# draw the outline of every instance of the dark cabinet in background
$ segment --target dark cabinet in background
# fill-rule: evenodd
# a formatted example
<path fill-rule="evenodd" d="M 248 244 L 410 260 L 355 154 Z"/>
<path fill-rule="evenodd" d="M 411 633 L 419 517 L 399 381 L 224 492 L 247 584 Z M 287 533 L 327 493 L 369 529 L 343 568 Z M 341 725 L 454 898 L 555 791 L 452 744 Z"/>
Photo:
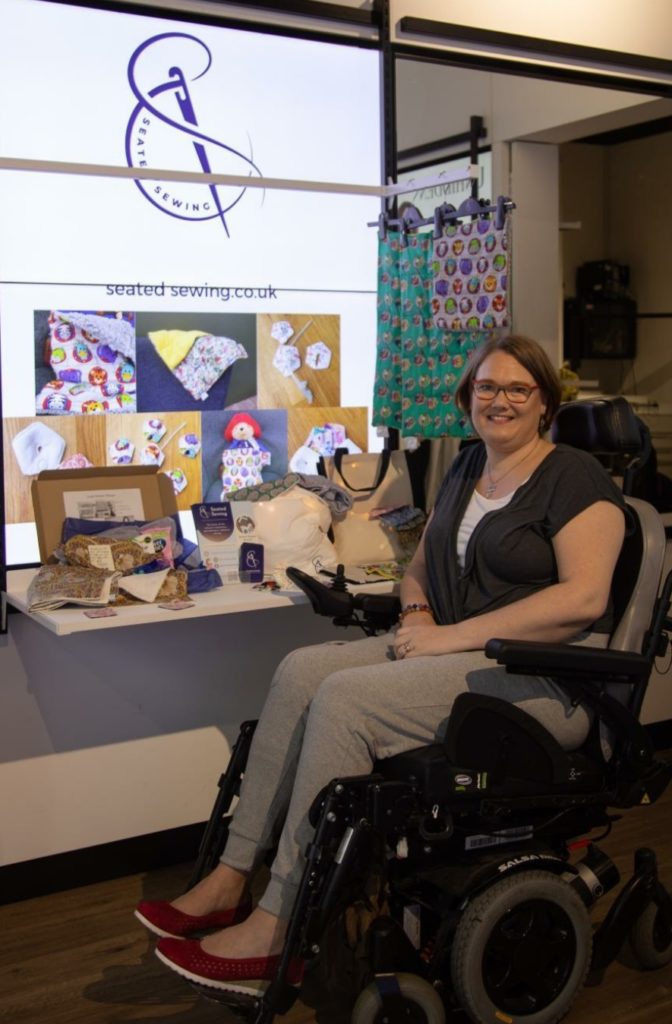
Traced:
<path fill-rule="evenodd" d="M 589 300 L 582 298 L 567 298 L 564 304 L 564 356 L 574 368 L 584 359 L 634 359 L 636 355 L 637 327 L 637 306 L 634 300 L 627 298 L 615 300 Z"/>

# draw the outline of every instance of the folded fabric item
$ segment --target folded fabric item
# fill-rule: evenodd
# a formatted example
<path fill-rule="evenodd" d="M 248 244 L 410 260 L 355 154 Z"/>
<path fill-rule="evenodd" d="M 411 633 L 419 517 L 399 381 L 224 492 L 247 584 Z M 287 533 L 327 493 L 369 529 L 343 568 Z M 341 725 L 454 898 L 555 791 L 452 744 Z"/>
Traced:
<path fill-rule="evenodd" d="M 95 521 L 66 519 L 62 530 L 63 546 L 53 553 L 60 560 L 70 560 L 65 545 L 81 537 L 101 546 L 101 551 L 96 554 L 98 567 L 122 569 L 122 565 L 113 565 L 108 554 L 103 550 L 103 546 L 121 542 L 135 544 L 146 558 L 136 560 L 137 564 L 127 571 L 145 568 L 156 562 L 158 568 L 173 568 L 176 555 L 180 552 L 180 545 L 177 539 L 175 517 L 167 516 L 157 520 L 128 523 L 124 522 L 116 523 L 105 522 L 103 529 L 89 529 L 90 524 Z M 74 529 L 70 526 L 74 523 L 80 525 L 80 529 Z"/>
<path fill-rule="evenodd" d="M 129 359 L 135 361 L 135 332 L 133 326 L 128 320 L 102 316 L 90 313 L 75 311 L 57 313 L 61 318 L 77 327 L 91 338 L 108 346 L 114 351 Z"/>
<path fill-rule="evenodd" d="M 28 586 L 27 599 L 29 611 L 56 609 L 70 603 L 89 607 L 106 606 L 116 595 L 120 574 L 97 568 L 55 564 L 43 565 Z"/>
<path fill-rule="evenodd" d="M 223 582 L 219 573 L 216 569 L 198 568 L 193 568 L 187 574 L 187 589 L 189 594 L 205 593 L 223 586 Z"/>
<path fill-rule="evenodd" d="M 320 475 L 298 474 L 300 486 L 316 494 L 329 505 L 333 514 L 343 514 L 353 507 L 352 497 L 346 489 L 324 477 Z"/>
<path fill-rule="evenodd" d="M 198 545 L 183 536 L 179 513 L 158 520 L 148 521 L 141 520 L 127 521 L 90 520 L 67 516 L 62 525 L 61 544 L 79 533 L 88 536 L 109 536 L 118 539 L 127 539 L 149 529 L 169 527 L 172 531 L 171 536 L 172 558 L 176 566 L 188 562 L 198 565 L 198 560 L 193 561 L 199 554 Z M 54 552 L 56 557 L 63 561 L 62 547 Z"/>
<path fill-rule="evenodd" d="M 197 330 L 188 331 L 175 329 L 163 329 L 155 331 L 149 331 L 148 335 L 158 354 L 169 369 L 174 370 L 177 366 L 188 354 L 197 338 L 202 336 L 204 332 Z"/>
<path fill-rule="evenodd" d="M 135 335 L 133 326 L 126 321 L 86 314 L 53 312 L 49 318 L 50 330 L 46 358 L 55 375 L 36 395 L 36 411 L 39 415 L 136 411 Z M 80 322 L 87 324 L 89 329 L 79 326 Z M 98 334 L 104 334 L 104 341 Z"/>
<path fill-rule="evenodd" d="M 14 436 L 12 440 L 12 446 L 21 471 L 26 475 L 35 475 L 43 470 L 58 468 L 65 450 L 65 441 L 62 436 L 42 422 L 35 422 L 30 424 Z"/>
<path fill-rule="evenodd" d="M 243 345 L 230 338 L 195 332 L 175 332 L 160 331 L 149 333 L 149 337 L 157 352 L 180 383 L 194 399 L 203 401 L 207 399 L 209 390 L 229 367 L 239 359 L 247 358 L 248 354 Z M 166 334 L 183 336 L 178 344 L 165 338 Z M 174 363 L 176 356 L 183 349 L 188 349 L 181 361 Z M 164 357 L 162 348 L 166 349 L 168 362 Z"/>
<path fill-rule="evenodd" d="M 299 474 L 291 473 L 276 480 L 264 482 L 248 487 L 243 487 L 227 493 L 225 500 L 230 501 L 268 501 L 289 490 L 299 482 Z"/>
<path fill-rule="evenodd" d="M 110 538 L 92 537 L 81 535 L 76 535 L 65 542 L 62 549 L 67 562 L 71 565 L 100 568 L 125 574 L 131 573 L 139 566 L 156 561 L 157 555 L 155 551 L 145 551 L 141 545 L 130 539 L 115 540 Z"/>
<path fill-rule="evenodd" d="M 408 505 L 398 507 L 374 509 L 369 514 L 369 519 L 378 519 L 387 525 L 398 530 L 414 529 L 419 526 L 423 527 L 426 520 L 426 515 L 422 510 Z"/>
<path fill-rule="evenodd" d="M 149 574 L 133 574 L 122 577 L 119 581 L 119 590 L 142 602 L 150 603 L 156 600 L 170 570 L 166 569 Z"/>
<path fill-rule="evenodd" d="M 187 598 L 187 583 L 188 573 L 185 568 L 169 569 L 158 592 L 154 598 L 154 602 L 161 602 Z M 112 602 L 116 607 L 140 603 L 140 599 L 119 590 Z M 125 584 L 136 578 L 127 576 L 123 578 Z"/>

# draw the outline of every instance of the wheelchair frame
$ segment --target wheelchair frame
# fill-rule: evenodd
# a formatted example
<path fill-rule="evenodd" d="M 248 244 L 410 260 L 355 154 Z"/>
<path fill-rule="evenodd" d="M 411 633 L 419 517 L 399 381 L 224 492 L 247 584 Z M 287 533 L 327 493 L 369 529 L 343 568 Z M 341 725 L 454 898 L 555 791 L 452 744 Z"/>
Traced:
<path fill-rule="evenodd" d="M 655 852 L 645 848 L 635 851 L 632 875 L 622 887 L 603 922 L 593 931 L 587 911 L 621 881 L 617 868 L 589 834 L 600 828 L 606 836 L 622 809 L 656 801 L 672 779 L 672 765 L 658 761 L 639 716 L 654 660 L 667 652 L 672 572 L 659 590 L 664 539 L 649 560 L 642 524 L 632 542 L 624 545 L 614 577 L 613 596 L 620 625 L 612 639 L 616 649 L 595 649 L 493 639 L 485 653 L 512 672 L 552 677 L 574 701 L 588 704 L 595 718 L 588 740 L 578 751 L 565 752 L 545 729 L 518 707 L 494 698 L 462 693 L 454 703 L 445 740 L 374 764 L 373 775 L 334 779 L 317 798 L 310 814 L 315 829 L 275 978 L 260 997 L 221 997 L 254 1024 L 268 1024 L 291 1007 L 299 990 L 286 982 L 292 958 L 316 958 L 328 928 L 355 901 L 371 906 L 367 883 L 375 866 L 384 901 L 366 931 L 362 973 L 366 984 L 354 1005 L 352 1024 L 445 1023 L 447 1011 L 464 1009 L 474 1022 L 552 1024 L 565 1016 L 589 972 L 597 981 L 627 943 L 640 967 L 653 968 L 672 962 L 672 898 L 658 878 Z M 594 453 L 623 453 L 630 458 L 622 489 L 628 494 L 647 457 L 646 430 L 623 398 L 565 404 L 555 417 L 553 437 Z M 348 593 L 340 571 L 330 588 L 291 568 L 287 574 L 305 591 L 315 611 L 344 626 L 357 625 L 369 636 L 391 627 L 399 613 L 395 597 Z M 190 887 L 214 866 L 224 845 L 231 803 L 238 791 L 256 724 L 245 722 L 236 744 L 204 835 Z M 632 611 L 633 577 L 643 581 L 643 606 L 653 609 L 644 639 Z M 613 755 L 605 761 L 600 734 L 605 727 L 613 738 Z M 641 570 L 655 561 L 655 581 Z M 627 691 L 627 707 L 617 697 Z M 582 848 L 582 860 L 570 860 Z"/>
<path fill-rule="evenodd" d="M 566 912 L 555 899 L 554 887 L 574 903 L 574 917 L 583 930 L 588 909 L 621 881 L 617 868 L 595 841 L 583 838 L 599 827 L 608 833 L 619 816 L 608 811 L 656 801 L 672 778 L 672 765 L 656 761 L 649 736 L 637 718 L 654 659 L 666 650 L 672 583 L 671 573 L 657 601 L 643 654 L 497 640 L 490 641 L 485 653 L 515 672 L 551 675 L 578 701 L 585 701 L 596 713 L 591 741 L 578 752 L 564 752 L 546 730 L 517 707 L 495 698 L 464 694 L 456 699 L 445 741 L 377 763 L 373 775 L 336 779 L 320 794 L 310 814 L 315 832 L 291 917 L 277 975 L 261 997 L 217 996 L 254 1024 L 267 1024 L 291 1007 L 299 992 L 285 980 L 292 958 L 315 959 L 328 926 L 355 902 L 368 903 L 366 881 L 374 864 L 379 872 L 387 906 L 370 924 L 366 937 L 366 977 L 371 980 L 356 1002 L 354 1021 L 408 1022 L 408 1000 L 420 1007 L 429 1024 L 445 1021 L 445 1009 L 455 1010 L 477 997 L 465 991 L 473 944 L 483 942 L 462 925 L 470 906 L 487 907 L 493 892 L 502 900 L 526 886 L 540 890 L 530 904 L 554 908 L 550 928 L 566 927 Z M 645 848 L 635 851 L 633 872 L 592 937 L 571 994 L 570 1006 L 589 970 L 597 981 L 629 937 L 646 926 L 639 941 L 644 961 L 660 946 L 661 964 L 672 958 L 672 899 L 658 878 L 655 852 Z M 189 887 L 215 866 L 224 845 L 231 802 L 238 792 L 256 723 L 243 723 L 204 836 Z M 375 598 L 369 618 L 370 596 L 333 591 L 291 569 L 316 606 L 344 625 L 358 624 L 369 635 L 384 627 L 385 614 L 396 617 L 394 598 Z M 498 1020 L 515 1019 L 532 998 L 559 1001 L 567 989 L 554 993 L 554 973 L 568 965 L 545 964 L 548 983 L 537 982 L 534 993 L 526 992 L 523 977 L 540 971 L 539 936 L 516 947 L 520 974 L 504 993 Z M 606 723 L 615 735 L 614 756 L 606 764 L 599 750 L 598 722 Z M 634 714 L 606 691 L 612 684 L 632 686 Z M 583 846 L 584 858 L 573 864 L 569 856 Z M 447 980 L 458 975 L 457 994 Z M 530 783 L 531 765 L 539 777 Z"/>

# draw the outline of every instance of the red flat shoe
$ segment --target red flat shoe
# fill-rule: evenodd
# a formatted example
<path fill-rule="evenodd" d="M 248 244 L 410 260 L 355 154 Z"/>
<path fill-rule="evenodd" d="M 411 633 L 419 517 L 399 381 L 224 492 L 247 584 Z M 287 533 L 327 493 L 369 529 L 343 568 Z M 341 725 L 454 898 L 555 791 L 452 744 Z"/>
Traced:
<path fill-rule="evenodd" d="M 233 959 L 214 956 L 203 950 L 199 941 L 166 938 L 159 941 L 155 951 L 159 959 L 170 968 L 190 981 L 203 986 L 236 993 L 256 996 L 263 992 L 274 978 L 280 963 L 280 954 L 266 957 Z M 287 981 L 290 985 L 299 985 L 303 976 L 303 961 L 295 958 L 290 962 Z"/>
<path fill-rule="evenodd" d="M 247 918 L 251 912 L 253 906 L 249 901 L 234 908 L 199 916 L 190 915 L 180 911 L 166 901 L 143 901 L 139 902 L 135 910 L 135 915 L 149 930 L 162 937 L 179 938 L 191 936 L 205 931 L 224 928 L 239 923 Z"/>

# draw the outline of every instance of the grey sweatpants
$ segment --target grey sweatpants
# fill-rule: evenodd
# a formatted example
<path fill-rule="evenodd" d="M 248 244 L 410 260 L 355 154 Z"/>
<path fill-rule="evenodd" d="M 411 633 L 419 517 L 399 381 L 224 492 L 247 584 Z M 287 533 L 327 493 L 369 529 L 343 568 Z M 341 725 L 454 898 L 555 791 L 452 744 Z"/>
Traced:
<path fill-rule="evenodd" d="M 569 750 L 581 744 L 588 732 L 590 719 L 582 707 L 572 707 L 563 693 L 551 682 L 539 678 L 508 674 L 479 651 L 395 661 L 389 635 L 365 639 L 330 643 L 298 649 L 287 656 L 277 668 L 253 740 L 245 776 L 222 861 L 241 871 L 253 871 L 281 833 L 269 883 L 259 906 L 283 919 L 289 916 L 305 864 L 302 853 L 313 834 L 307 815 L 317 793 L 335 777 L 370 773 L 374 761 L 442 739 L 455 697 L 465 691 L 506 698 L 534 716 Z"/>

